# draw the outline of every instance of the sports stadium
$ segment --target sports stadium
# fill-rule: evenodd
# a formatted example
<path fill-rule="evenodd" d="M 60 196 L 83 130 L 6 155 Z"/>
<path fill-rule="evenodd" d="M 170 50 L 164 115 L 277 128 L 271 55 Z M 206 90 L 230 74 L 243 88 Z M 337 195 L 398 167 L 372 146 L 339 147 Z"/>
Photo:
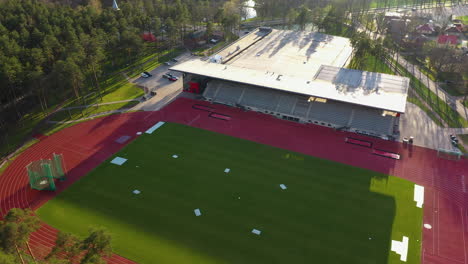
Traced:
<path fill-rule="evenodd" d="M 283 119 L 306 123 L 310 123 L 385 138 L 398 138 L 399 115 L 404 113 L 409 84 L 408 78 L 385 74 L 343 68 L 351 61 L 352 49 L 349 39 L 312 32 L 277 30 L 269 28 L 258 28 L 212 57 L 209 61 L 195 60 L 175 66 L 173 70 L 185 73 L 184 88 L 188 91 L 202 93 L 205 100 L 269 114 Z"/>
<path fill-rule="evenodd" d="M 16 158 L 0 177 L 0 216 L 12 208 L 32 208 L 45 223 L 30 238 L 31 254 L 40 259 L 49 253 L 59 229 L 83 237 L 91 226 L 103 226 L 112 232 L 114 254 L 107 258 L 108 263 L 434 263 L 467 263 L 466 251 L 467 201 L 465 176 L 468 170 L 467 159 L 454 160 L 438 156 L 437 151 L 397 141 L 399 116 L 405 112 L 408 79 L 396 76 L 346 69 L 353 52 L 348 39 L 316 33 L 306 33 L 259 28 L 209 58 L 181 63 L 171 69 L 184 73 L 183 85 L 187 93 L 194 93 L 197 100 L 181 96 L 158 111 L 143 111 L 107 116 L 80 123 L 43 138 Z"/>

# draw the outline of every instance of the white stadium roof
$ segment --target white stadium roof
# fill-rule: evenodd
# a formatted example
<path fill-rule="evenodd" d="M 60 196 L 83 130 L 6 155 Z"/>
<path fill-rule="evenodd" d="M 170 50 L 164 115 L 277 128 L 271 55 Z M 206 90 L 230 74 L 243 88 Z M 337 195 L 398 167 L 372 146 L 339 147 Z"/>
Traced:
<path fill-rule="evenodd" d="M 218 79 L 317 97 L 401 113 L 405 111 L 409 79 L 392 75 L 354 70 L 344 68 L 351 55 L 352 50 L 348 39 L 339 37 L 330 36 L 319 33 L 311 33 L 273 30 L 270 34 L 256 30 L 219 52 L 216 56 L 218 63 L 196 59 L 182 63 L 171 68 L 171 70 L 205 76 Z"/>

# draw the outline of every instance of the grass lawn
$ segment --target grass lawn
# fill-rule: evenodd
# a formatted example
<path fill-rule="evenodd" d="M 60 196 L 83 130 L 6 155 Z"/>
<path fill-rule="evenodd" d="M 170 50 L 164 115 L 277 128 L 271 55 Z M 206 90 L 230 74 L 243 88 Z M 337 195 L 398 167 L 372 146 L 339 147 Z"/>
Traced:
<path fill-rule="evenodd" d="M 125 102 L 112 104 L 102 105 L 85 108 L 75 108 L 73 109 L 60 111 L 54 114 L 51 121 L 63 121 L 74 120 L 90 116 L 92 115 L 120 109 L 126 109 L 134 106 L 140 102 L 134 101 L 128 101 L 130 102 Z"/>
<path fill-rule="evenodd" d="M 150 71 L 159 66 L 163 63 L 169 61 L 183 53 L 185 50 L 180 48 L 178 49 L 174 48 L 174 49 L 167 50 L 157 53 L 157 56 L 153 56 L 153 58 L 139 65 L 137 65 L 132 68 L 127 70 L 127 72 L 128 76 L 133 77 L 134 77 L 138 76 L 141 72 L 146 71 Z"/>
<path fill-rule="evenodd" d="M 465 146 L 463 145 L 468 146 L 468 134 L 460 134 L 456 136 L 459 138 L 461 142 L 460 143 L 462 144 L 459 144 L 459 148 L 463 153 L 468 154 L 468 150 L 464 147 Z"/>
<path fill-rule="evenodd" d="M 116 166 L 107 161 L 37 211 L 44 221 L 61 230 L 84 237 L 91 226 L 105 226 L 113 235 L 113 245 L 115 252 L 140 263 L 358 263 L 401 263 L 397 254 L 390 251 L 391 239 L 402 241 L 402 235 L 409 236 L 408 264 L 420 263 L 422 209 L 416 207 L 413 198 L 414 184 L 403 179 L 312 157 L 183 125 L 167 123 L 151 135 L 144 134 L 116 155 L 130 159 L 124 165 Z M 260 237 L 251 233 L 253 228 L 262 230 Z M 192 211 L 198 207 L 203 215 L 196 217 Z M 278 184 L 287 184 L 288 190 L 281 190 Z M 136 188 L 142 192 L 139 196 L 132 193 Z M 231 168 L 231 173 L 224 173 L 225 168 Z M 176 153 L 180 158 L 171 158 Z"/>
<path fill-rule="evenodd" d="M 144 94 L 143 90 L 134 84 L 128 82 L 122 75 L 118 74 L 111 77 L 101 83 L 101 87 L 103 87 L 102 94 L 102 100 L 98 93 L 93 93 L 81 100 L 74 100 L 63 106 L 65 107 L 80 106 L 84 105 L 105 103 L 138 98 Z M 124 102 L 122 103 L 110 104 L 108 105 L 94 106 L 86 108 L 73 109 L 69 111 L 67 110 L 56 112 L 51 118 L 52 121 L 64 121 L 73 120 L 89 116 L 95 114 L 134 106 L 138 102 Z"/>
<path fill-rule="evenodd" d="M 9 165 L 10 164 L 22 153 L 28 148 L 38 142 L 40 140 L 34 139 L 32 139 L 27 142 L 19 149 L 18 148 L 18 152 L 10 158 L 9 157 L 9 161 L 1 167 L 0 168 L 0 175 L 4 172 Z"/>
<path fill-rule="evenodd" d="M 457 20 L 458 19 L 462 20 L 462 22 L 464 25 L 468 24 L 468 16 L 457 16 Z"/>
<path fill-rule="evenodd" d="M 364 58 L 362 58 L 363 62 L 361 63 L 361 67 L 356 66 L 358 58 L 354 57 L 352 59 L 349 65 L 349 68 L 353 69 L 357 69 L 365 71 L 376 72 L 381 73 L 390 74 L 394 75 L 393 71 L 380 59 L 372 55 L 368 54 L 366 54 Z"/>

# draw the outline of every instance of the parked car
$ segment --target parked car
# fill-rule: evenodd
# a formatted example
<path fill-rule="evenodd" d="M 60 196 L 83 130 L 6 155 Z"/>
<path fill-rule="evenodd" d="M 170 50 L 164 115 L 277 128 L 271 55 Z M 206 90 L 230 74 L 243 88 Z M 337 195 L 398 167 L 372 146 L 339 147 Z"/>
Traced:
<path fill-rule="evenodd" d="M 172 76 L 168 79 L 171 81 L 176 81 L 179 79 L 175 76 Z"/>
<path fill-rule="evenodd" d="M 152 76 L 152 74 L 146 71 L 142 72 L 150 77 Z"/>
<path fill-rule="evenodd" d="M 172 77 L 173 76 L 169 73 L 164 74 L 162 77 L 168 79 Z"/>
<path fill-rule="evenodd" d="M 172 60 L 173 62 L 177 62 L 179 61 L 175 58 L 173 58 Z"/>
<path fill-rule="evenodd" d="M 164 65 L 169 66 L 171 66 L 171 63 L 169 62 L 165 62 Z"/>
<path fill-rule="evenodd" d="M 142 74 L 141 72 L 141 77 L 145 78 L 149 78 L 151 76 L 143 72 Z"/>

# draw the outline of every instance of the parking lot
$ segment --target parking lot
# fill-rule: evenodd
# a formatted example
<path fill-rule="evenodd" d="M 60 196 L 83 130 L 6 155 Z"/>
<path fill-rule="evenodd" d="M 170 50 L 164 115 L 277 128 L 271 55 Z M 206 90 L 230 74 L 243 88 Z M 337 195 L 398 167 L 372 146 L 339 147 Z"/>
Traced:
<path fill-rule="evenodd" d="M 149 98 L 145 101 L 135 106 L 132 110 L 157 111 L 177 97 L 182 91 L 182 73 L 171 71 L 168 69 L 175 65 L 197 57 L 193 56 L 188 52 L 186 52 L 175 58 L 178 62 L 170 61 L 170 65 L 163 64 L 149 72 L 152 76 L 147 78 L 141 77 L 141 76 L 134 80 L 133 83 L 146 88 L 153 93 L 153 96 Z M 163 75 L 169 73 L 178 78 L 178 81 L 172 81 L 167 78 L 164 78 Z"/>
<path fill-rule="evenodd" d="M 181 73 L 169 71 L 169 68 L 179 63 L 181 63 L 190 59 L 194 58 L 187 52 L 175 58 L 179 62 L 169 61 L 170 65 L 163 64 L 149 72 L 152 76 L 147 78 L 141 77 L 141 76 L 134 81 L 134 83 L 142 87 L 146 88 L 150 91 L 157 91 L 162 88 L 165 87 L 180 86 L 181 88 L 182 83 L 181 81 L 182 77 Z M 163 75 L 170 72 L 173 75 L 180 79 L 176 81 L 171 81 L 168 79 L 163 77 Z"/>

